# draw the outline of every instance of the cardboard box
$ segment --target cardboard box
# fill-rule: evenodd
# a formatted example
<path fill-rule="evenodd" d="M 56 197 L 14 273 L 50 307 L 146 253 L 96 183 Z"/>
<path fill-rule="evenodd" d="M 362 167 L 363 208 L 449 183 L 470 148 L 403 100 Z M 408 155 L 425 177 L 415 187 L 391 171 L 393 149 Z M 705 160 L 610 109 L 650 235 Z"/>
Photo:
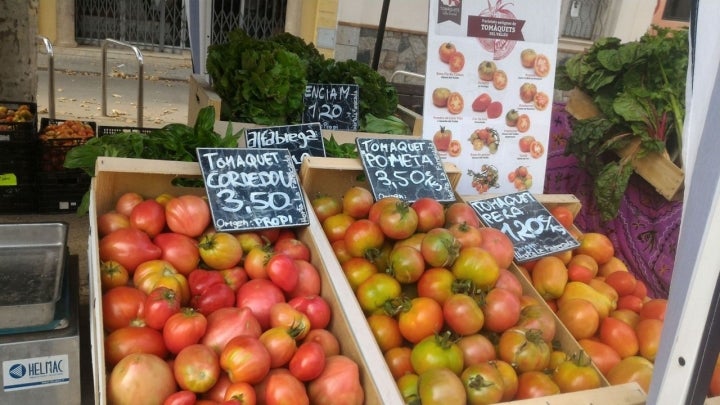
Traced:
<path fill-rule="evenodd" d="M 171 182 L 176 178 L 201 178 L 199 163 L 103 157 L 97 160 L 96 173 L 91 186 L 90 227 L 89 246 L 90 290 L 89 294 L 94 383 L 95 387 L 95 403 L 103 405 L 106 401 L 106 369 L 103 344 L 104 337 L 99 269 L 98 231 L 97 220 L 98 215 L 111 209 L 119 196 L 128 191 L 138 192 L 146 198 L 153 197 L 165 192 L 176 195 L 187 194 L 205 195 L 205 188 L 174 187 Z M 377 345 L 368 344 L 375 340 L 366 322 L 361 322 L 364 316 L 358 303 L 344 298 L 341 303 L 340 297 L 347 297 L 353 294 L 339 267 L 326 268 L 321 256 L 328 256 L 329 246 L 316 216 L 310 209 L 310 226 L 297 229 L 299 238 L 310 247 L 313 263 L 320 271 L 322 282 L 322 295 L 330 303 L 333 313 L 329 328 L 338 338 L 343 353 L 358 363 L 365 392 L 365 403 L 370 405 L 399 404 L 403 402 Z"/>
<path fill-rule="evenodd" d="M 360 161 L 356 159 L 318 158 L 308 158 L 303 161 L 300 172 L 300 181 L 307 195 L 326 194 L 340 197 L 350 186 L 361 185 L 367 186 Z M 602 377 L 602 388 L 593 390 L 543 397 L 541 403 L 553 405 L 599 404 L 616 405 L 639 405 L 645 403 L 645 394 L 638 384 L 634 383 L 612 386 Z M 556 329 L 556 338 L 562 350 L 568 353 L 575 353 L 581 350 L 580 346 L 560 320 L 555 316 Z M 554 205 L 565 205 L 576 214 L 581 208 L 580 200 L 571 195 L 546 195 L 535 197 L 548 208 Z M 540 301 L 545 302 L 522 272 L 513 264 L 511 270 L 519 279 L 523 287 L 523 292 L 534 297 Z M 341 267 L 333 252 L 322 257 L 326 269 L 332 274 L 336 274 L 335 267 L 342 273 Z M 460 172 L 454 165 L 448 166 L 446 162 L 446 170 L 451 181 L 455 185 L 459 179 Z M 325 250 L 332 252 L 332 248 L 327 238 L 317 243 Z M 537 404 L 539 400 L 528 400 L 512 401 L 513 404 Z M 345 298 L 342 303 L 354 306 L 358 301 Z M 474 196 L 459 196 L 458 201 L 466 201 Z M 343 282 L 349 286 L 348 280 L 343 277 Z"/>

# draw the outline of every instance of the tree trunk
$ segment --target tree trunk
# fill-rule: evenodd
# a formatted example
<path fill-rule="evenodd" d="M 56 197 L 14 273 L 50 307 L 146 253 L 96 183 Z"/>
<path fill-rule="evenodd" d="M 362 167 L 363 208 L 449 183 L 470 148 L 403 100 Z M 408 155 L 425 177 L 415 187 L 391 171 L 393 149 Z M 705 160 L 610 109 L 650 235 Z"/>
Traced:
<path fill-rule="evenodd" d="M 0 60 L 2 60 L 2 68 L 0 68 L 0 101 L 31 102 L 36 102 L 37 92 L 37 48 L 36 44 L 37 26 L 38 0 L 1 0 L 0 5 Z"/>

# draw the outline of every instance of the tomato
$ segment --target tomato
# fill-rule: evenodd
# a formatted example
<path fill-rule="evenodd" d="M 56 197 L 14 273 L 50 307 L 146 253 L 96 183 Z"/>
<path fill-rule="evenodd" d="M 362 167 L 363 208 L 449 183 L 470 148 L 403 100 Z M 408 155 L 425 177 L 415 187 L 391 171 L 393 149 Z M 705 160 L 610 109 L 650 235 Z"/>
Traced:
<path fill-rule="evenodd" d="M 242 247 L 236 237 L 230 233 L 222 232 L 209 233 L 202 236 L 199 241 L 198 246 L 200 256 L 203 262 L 212 269 L 222 270 L 236 266 L 242 258 L 243 252 Z"/>
<path fill-rule="evenodd" d="M 299 346 L 293 355 L 288 365 L 288 369 L 292 375 L 301 381 L 305 382 L 310 381 L 318 377 L 324 369 L 326 357 L 323 346 L 316 342 L 311 341 L 303 343 Z"/>
<path fill-rule="evenodd" d="M 165 399 L 162 405 L 194 405 L 197 400 L 197 396 L 194 392 L 187 390 L 182 390 L 174 393 Z"/>
<path fill-rule="evenodd" d="M 246 335 L 258 338 L 262 332 L 262 328 L 250 309 L 246 307 L 233 307 L 231 308 L 221 308 L 206 316 L 207 324 L 205 333 L 200 342 L 210 347 L 219 355 L 228 341 L 237 336 Z"/>
<path fill-rule="evenodd" d="M 294 404 L 301 405 L 309 405 L 310 402 L 305 385 L 288 371 L 284 368 L 270 370 L 265 378 L 256 388 L 256 395 L 259 403 L 270 405 Z"/>
<path fill-rule="evenodd" d="M 553 216 L 561 225 L 567 229 L 571 228 L 574 222 L 574 216 L 571 210 L 565 206 L 559 205 L 549 208 L 549 211 Z"/>
<path fill-rule="evenodd" d="M 367 218 L 369 212 L 374 202 L 373 194 L 366 188 L 359 186 L 353 186 L 346 190 L 342 198 L 343 212 L 355 219 L 360 219 Z"/>
<path fill-rule="evenodd" d="M 552 299 L 559 298 L 563 293 L 568 280 L 568 270 L 562 260 L 554 256 L 547 256 L 538 260 L 533 269 L 531 274 L 533 286 L 544 299 Z"/>
<path fill-rule="evenodd" d="M 601 377 L 597 370 L 592 365 L 591 359 L 581 351 L 576 356 L 572 356 L 558 365 L 554 370 L 552 376 L 553 381 L 557 384 L 561 392 L 573 392 L 598 388 L 601 386 Z"/>
<path fill-rule="evenodd" d="M 510 238 L 498 229 L 491 227 L 478 227 L 482 235 L 482 243 L 480 247 L 489 252 L 495 259 L 499 268 L 503 268 L 506 269 L 510 267 L 514 258 L 514 247 Z"/>
<path fill-rule="evenodd" d="M 166 347 L 171 353 L 176 354 L 185 347 L 200 342 L 207 329 L 207 318 L 202 314 L 190 308 L 182 308 L 180 311 L 170 316 L 166 321 L 162 331 L 162 337 Z"/>
<path fill-rule="evenodd" d="M 639 279 L 638 279 L 636 283 L 636 287 L 632 294 L 644 300 L 647 296 L 647 287 L 643 281 Z"/>
<path fill-rule="evenodd" d="M 270 307 L 269 318 L 269 326 L 272 328 L 281 327 L 288 331 L 294 338 L 302 339 L 306 336 L 310 329 L 310 320 L 304 313 L 296 309 L 287 302 L 277 302 Z"/>
<path fill-rule="evenodd" d="M 490 331 L 499 333 L 504 331 L 514 325 L 519 321 L 521 312 L 520 301 L 518 297 L 510 291 L 505 289 L 493 288 L 486 294 L 484 303 L 482 306 L 485 316 L 484 329 Z"/>
<path fill-rule="evenodd" d="M 367 321 L 378 345 L 383 353 L 391 349 L 399 346 L 403 344 L 403 336 L 400 330 L 398 322 L 395 318 L 384 313 L 376 313 L 368 316 Z"/>
<path fill-rule="evenodd" d="M 461 94 L 457 92 L 451 92 L 448 97 L 447 104 L 448 112 L 455 115 L 459 114 L 463 111 L 464 105 L 464 100 Z"/>
<path fill-rule="evenodd" d="M 139 264 L 151 260 L 159 259 L 162 254 L 161 249 L 153 243 L 148 235 L 144 232 L 138 229 L 132 228 L 121 228 L 101 238 L 99 245 L 99 253 L 101 261 L 115 261 L 121 265 L 131 274 Z"/>
<path fill-rule="evenodd" d="M 164 207 L 156 201 L 152 199 L 148 199 L 141 202 L 134 206 L 130 214 L 129 219 L 131 227 L 139 229 L 148 234 L 151 238 L 158 234 L 164 229 L 166 222 L 165 218 Z"/>
<path fill-rule="evenodd" d="M 477 332 L 476 334 L 468 335 L 461 337 L 456 343 L 463 353 L 463 362 L 465 367 L 476 364 L 489 361 L 496 359 L 496 354 L 495 347 L 488 337 Z"/>
<path fill-rule="evenodd" d="M 537 55 L 536 51 L 533 49 L 528 48 L 521 51 L 521 63 L 523 67 L 528 68 L 533 68 L 535 60 L 535 59 Z"/>
<path fill-rule="evenodd" d="M 467 394 L 468 404 L 474 405 L 489 404 L 501 402 L 504 392 L 504 385 L 502 377 L 499 370 L 490 363 L 486 362 L 473 365 L 465 368 L 460 377 L 463 382 Z"/>
<path fill-rule="evenodd" d="M 440 126 L 440 129 L 434 133 L 432 140 L 436 150 L 440 152 L 444 152 L 448 151 L 452 137 L 452 131 L 446 128 L 447 127 Z"/>
<path fill-rule="evenodd" d="M 231 383 L 228 385 L 223 398 L 224 401 L 234 400 L 238 401 L 240 405 L 255 405 L 257 397 L 255 391 L 254 387 L 250 384 L 245 382 L 239 382 L 235 383 Z"/>
<path fill-rule="evenodd" d="M 481 330 L 484 323 L 484 313 L 474 298 L 462 293 L 452 295 L 445 300 L 442 306 L 442 313 L 446 324 L 452 331 L 461 336 L 465 336 L 477 333 Z"/>
<path fill-rule="evenodd" d="M 221 273 L 215 270 L 195 269 L 187 277 L 189 287 L 191 295 L 194 296 L 203 294 L 211 285 L 225 283 Z"/>
<path fill-rule="evenodd" d="M 160 331 L 169 317 L 173 314 L 180 311 L 181 304 L 175 291 L 166 287 L 158 287 L 150 292 L 147 296 L 144 306 L 144 320 L 147 326 Z"/>
<path fill-rule="evenodd" d="M 409 203 L 403 201 L 388 205 L 383 209 L 378 218 L 378 224 L 384 235 L 388 237 L 396 240 L 408 238 L 416 232 L 418 223 L 418 215 Z"/>
<path fill-rule="evenodd" d="M 159 247 L 162 251 L 161 259 L 166 261 L 173 265 L 176 270 L 182 274 L 187 275 L 192 271 L 197 268 L 200 262 L 200 254 L 198 248 L 198 244 L 196 240 L 182 234 L 169 232 L 167 233 L 160 233 L 153 238 L 153 243 Z"/>
<path fill-rule="evenodd" d="M 104 236 L 118 229 L 130 227 L 130 222 L 128 217 L 115 211 L 109 211 L 98 216 L 97 221 L 98 232 L 100 237 Z"/>
<path fill-rule="evenodd" d="M 259 338 L 260 341 L 267 350 L 270 356 L 270 368 L 284 367 L 291 359 L 297 350 L 297 345 L 295 339 L 295 333 L 296 329 L 292 328 L 282 327 L 272 327 L 264 331 Z"/>
<path fill-rule="evenodd" d="M 580 244 L 574 251 L 575 254 L 586 254 L 592 257 L 599 266 L 609 261 L 614 255 L 614 247 L 611 240 L 606 235 L 595 232 L 587 232 L 582 234 L 578 240 Z"/>
<path fill-rule="evenodd" d="M 411 348 L 407 346 L 396 346 L 384 352 L 384 357 L 393 377 L 397 380 L 405 375 L 414 373 L 411 361 Z"/>
<path fill-rule="evenodd" d="M 543 144 L 539 141 L 535 141 L 531 143 L 530 148 L 530 153 L 531 157 L 536 159 L 542 157 L 545 151 L 545 148 Z"/>
<path fill-rule="evenodd" d="M 100 270 L 101 291 L 106 292 L 114 287 L 127 285 L 129 278 L 128 270 L 117 262 L 111 260 L 102 262 L 101 261 Z"/>
<path fill-rule="evenodd" d="M 308 342 L 315 342 L 320 344 L 323 348 L 326 357 L 328 357 L 340 354 L 340 346 L 338 341 L 336 337 L 331 332 L 326 329 L 311 329 L 303 340 L 303 343 Z"/>
<path fill-rule="evenodd" d="M 144 197 L 139 194 L 135 192 L 128 192 L 121 195 L 117 200 L 115 206 L 115 211 L 129 218 L 131 212 L 134 207 L 141 202 L 144 201 Z"/>
<path fill-rule="evenodd" d="M 448 229 L 444 228 L 435 228 L 427 232 L 421 243 L 421 252 L 427 264 L 431 267 L 444 267 L 452 265 L 457 257 L 460 249 L 459 243 Z"/>
<path fill-rule="evenodd" d="M 319 295 L 321 291 L 321 285 L 322 281 L 318 270 L 312 262 L 300 259 L 296 259 L 294 260 L 298 275 L 298 281 L 295 288 L 287 293 L 287 297 L 290 298 L 306 296 Z"/>
<path fill-rule="evenodd" d="M 204 393 L 214 386 L 219 378 L 220 372 L 219 358 L 215 352 L 210 348 L 201 344 L 193 344 L 182 349 L 176 356 L 173 363 L 174 374 L 177 382 L 181 389 L 191 391 L 197 393 Z"/>
<path fill-rule="evenodd" d="M 238 289 L 236 297 L 236 307 L 248 307 L 251 311 L 263 329 L 267 329 L 270 325 L 270 310 L 273 305 L 280 302 L 285 302 L 285 298 L 281 289 L 270 280 L 262 279 L 253 279 L 244 284 Z"/>
<path fill-rule="evenodd" d="M 482 93 L 476 97 L 471 105 L 472 110 L 475 112 L 486 112 L 489 106 L 492 101 L 492 97 L 487 93 Z"/>
<path fill-rule="evenodd" d="M 102 297 L 103 326 L 106 331 L 111 332 L 117 329 L 130 325 L 134 321 L 141 320 L 144 315 L 144 307 L 146 300 L 147 294 L 133 287 L 127 286 L 118 286 L 104 293 Z"/>
<path fill-rule="evenodd" d="M 533 104 L 536 109 L 540 111 L 544 111 L 546 109 L 550 102 L 550 98 L 549 97 L 545 92 L 540 91 L 535 94 L 535 95 L 533 99 Z"/>
<path fill-rule="evenodd" d="M 233 383 L 231 382 L 227 373 L 221 372 L 218 380 L 214 386 L 209 390 L 201 395 L 202 400 L 210 401 L 214 401 L 217 403 L 221 403 L 225 400 L 225 396 L 229 388 Z M 254 387 L 253 389 L 253 395 L 254 393 Z"/>
<path fill-rule="evenodd" d="M 652 362 L 641 356 L 629 356 L 619 361 L 606 375 L 608 382 L 612 385 L 617 385 L 632 382 L 637 382 L 644 391 L 648 393 L 653 374 L 654 367 Z"/>
<path fill-rule="evenodd" d="M 363 388 L 361 384 L 358 365 L 348 357 L 341 355 L 327 357 L 325 367 L 320 376 L 308 383 L 308 393 L 311 403 L 317 405 L 360 405 L 364 403 L 365 398 Z"/>
<path fill-rule="evenodd" d="M 467 402 L 467 395 L 462 381 L 457 374 L 446 368 L 433 368 L 419 374 L 418 383 L 418 393 L 420 398 L 420 402 L 424 405 L 465 405 Z"/>
<path fill-rule="evenodd" d="M 456 202 L 450 204 L 445 211 L 445 227 L 448 227 L 453 224 L 458 223 L 466 223 L 469 225 L 476 227 L 480 227 L 480 222 L 473 208 L 465 202 Z"/>
<path fill-rule="evenodd" d="M 633 328 L 624 322 L 615 318 L 607 317 L 601 321 L 599 332 L 600 341 L 610 346 L 623 358 L 636 355 L 639 350 L 639 345 L 638 338 Z"/>
<path fill-rule="evenodd" d="M 416 403 L 419 399 L 418 386 L 419 376 L 415 373 L 410 373 L 399 377 L 396 381 L 397 386 L 404 401 L 404 403 L 409 404 Z"/>
<path fill-rule="evenodd" d="M 519 319 L 515 326 L 519 328 L 528 330 L 533 329 L 540 330 L 542 339 L 551 344 L 555 336 L 556 330 L 555 317 L 553 311 L 545 305 L 537 304 L 533 304 L 522 307 Z"/>
<path fill-rule="evenodd" d="M 273 249 L 276 254 L 279 253 L 285 254 L 296 260 L 303 260 L 310 261 L 310 252 L 309 247 L 305 243 L 298 239 L 294 237 L 290 237 L 279 240 L 273 245 Z"/>
<path fill-rule="evenodd" d="M 499 276 L 499 268 L 497 263 L 493 256 L 486 250 L 480 247 L 469 246 L 461 248 L 457 257 L 451 266 L 451 270 L 456 278 L 460 280 L 470 280 L 476 288 L 486 291 L 492 288 L 495 284 Z"/>
<path fill-rule="evenodd" d="M 532 83 L 526 82 L 521 85 L 519 95 L 520 93 L 520 98 L 523 102 L 527 103 L 531 103 L 533 101 L 534 97 L 537 92 L 537 86 Z"/>
<path fill-rule="evenodd" d="M 166 361 L 156 355 L 144 353 L 135 353 L 125 357 L 115 366 L 109 374 L 107 382 L 107 402 L 115 404 L 128 404 L 151 403 L 160 404 L 176 391 L 176 384 L 172 370 Z"/>
<path fill-rule="evenodd" d="M 550 62 L 547 56 L 543 54 L 537 54 L 534 61 L 533 66 L 534 71 L 537 76 L 543 77 L 547 76 L 550 70 Z"/>
<path fill-rule="evenodd" d="M 558 317 L 568 330 L 572 336 L 578 340 L 593 337 L 598 330 L 600 323 L 600 317 L 598 311 L 592 303 L 582 298 L 574 298 L 564 301 L 559 307 L 557 314 Z"/>
<path fill-rule="evenodd" d="M 447 63 L 449 62 L 452 55 L 456 53 L 456 47 L 453 43 L 449 42 L 445 42 L 440 45 L 439 50 L 439 57 L 442 62 Z"/>
<path fill-rule="evenodd" d="M 640 317 L 638 313 L 632 310 L 628 309 L 616 309 L 610 313 L 610 317 L 611 316 L 622 321 L 635 328 L 640 321 Z"/>
<path fill-rule="evenodd" d="M 538 398 L 546 396 L 555 395 L 560 393 L 560 389 L 550 376 L 540 371 L 529 371 L 518 374 L 518 389 L 515 398 L 517 400 L 523 399 Z"/>
<path fill-rule="evenodd" d="M 526 114 L 519 114 L 516 125 L 518 132 L 523 133 L 527 132 L 530 127 L 530 117 Z M 535 140 L 534 137 L 528 137 L 531 138 L 529 143 L 527 146 L 527 150 L 523 150 L 524 148 L 522 144 L 520 147 L 521 151 L 525 152 L 529 152 L 530 148 L 530 144 Z M 522 137 L 520 142 L 527 141 L 526 137 Z"/>
<path fill-rule="evenodd" d="M 521 283 L 517 276 L 512 272 L 506 269 L 502 268 L 499 271 L 499 275 L 494 287 L 495 288 L 500 288 L 508 290 L 512 292 L 520 298 L 523 294 L 523 288 Z"/>
<path fill-rule="evenodd" d="M 644 304 L 643 299 L 634 295 L 630 294 L 631 295 L 625 295 L 618 298 L 617 305 L 618 310 L 626 309 L 630 310 L 639 315 L 640 310 L 641 311 Z"/>
<path fill-rule="evenodd" d="M 193 296 L 191 300 L 190 305 L 199 312 L 206 316 L 215 311 L 221 308 L 229 307 L 233 307 L 235 303 L 236 292 L 229 286 L 223 282 L 210 285 L 202 294 Z"/>
<path fill-rule="evenodd" d="M 164 344 L 162 334 L 156 330 L 145 326 L 127 326 L 116 330 L 107 335 L 104 340 L 105 362 L 111 367 L 115 366 L 119 362 L 125 357 L 133 353 L 144 353 L 153 354 L 161 358 L 165 358 L 168 354 L 168 350 Z"/>
<path fill-rule="evenodd" d="M 356 291 L 356 296 L 361 307 L 368 315 L 380 309 L 382 309 L 386 302 L 392 299 L 399 297 L 401 293 L 401 285 L 395 278 L 385 273 L 374 273 L 359 285 Z"/>
<path fill-rule="evenodd" d="M 519 373 L 530 371 L 541 371 L 547 367 L 550 359 L 551 349 L 547 342 L 542 337 L 542 331 L 535 329 L 525 330 L 517 328 L 512 328 L 503 332 L 500 336 L 498 344 L 498 357 L 503 360 L 514 365 Z"/>
<path fill-rule="evenodd" d="M 490 363 L 497 368 L 501 375 L 503 379 L 504 387 L 504 392 L 502 400 L 506 402 L 511 400 L 515 398 L 518 388 L 518 376 L 513 366 L 506 362 L 502 360 L 494 360 Z"/>
<path fill-rule="evenodd" d="M 336 197 L 328 195 L 319 195 L 311 199 L 311 205 L 320 223 L 321 223 L 327 218 L 333 215 L 338 214 L 342 212 L 342 200 Z"/>
<path fill-rule="evenodd" d="M 137 267 L 133 275 L 133 284 L 140 290 L 148 294 L 157 287 L 166 287 L 171 289 L 175 292 L 178 299 L 182 305 L 188 304 L 190 299 L 190 292 L 188 282 L 186 277 L 178 272 L 169 262 L 157 259 L 144 262 Z"/>
<path fill-rule="evenodd" d="M 640 312 L 640 319 L 646 319 L 651 318 L 653 319 L 664 320 L 668 302 L 667 299 L 661 298 L 654 298 L 645 302 Z"/>
<path fill-rule="evenodd" d="M 209 205 L 206 200 L 201 197 L 193 195 L 182 195 L 169 200 L 165 206 L 165 213 L 167 225 L 171 231 L 185 235 L 192 238 L 202 235 L 210 224 L 211 216 Z"/>
<path fill-rule="evenodd" d="M 450 56 L 448 63 L 450 71 L 454 73 L 460 72 L 463 68 L 465 64 L 465 57 L 461 52 L 457 51 Z"/>
<path fill-rule="evenodd" d="M 466 247 L 472 247 L 470 246 L 479 247 L 482 243 L 482 235 L 478 227 L 472 226 L 466 223 L 457 223 L 451 225 L 446 229 L 449 229 L 455 238 L 459 243 L 461 248 Z"/>
<path fill-rule="evenodd" d="M 455 277 L 451 271 L 442 267 L 436 267 L 432 268 L 426 269 L 418 280 L 416 285 L 419 296 L 424 296 L 432 298 L 442 305 L 447 298 L 453 294 L 452 288 Z"/>
<path fill-rule="evenodd" d="M 358 257 L 353 257 L 342 263 L 341 267 L 353 291 L 356 291 L 359 286 L 372 275 L 378 273 L 376 265 L 366 258 Z"/>
<path fill-rule="evenodd" d="M 388 258 L 388 267 L 387 272 L 403 284 L 408 284 L 415 283 L 422 275 L 425 269 L 425 261 L 421 252 L 413 247 L 409 246 L 399 246 L 392 249 Z"/>
<path fill-rule="evenodd" d="M 368 258 L 372 257 L 373 253 L 381 248 L 385 240 L 385 236 L 382 229 L 378 224 L 367 219 L 358 219 L 351 224 L 346 230 L 344 237 L 345 244 L 349 254 L 353 257 L 364 257 Z"/>
<path fill-rule="evenodd" d="M 459 140 L 453 139 L 450 143 L 448 149 L 448 155 L 452 157 L 459 157 L 462 152 L 462 146 Z"/>
<path fill-rule="evenodd" d="M 270 369 L 271 357 L 268 351 L 259 339 L 255 337 L 241 335 L 231 339 L 223 349 L 220 355 L 220 364 L 223 370 L 227 372 L 232 382 L 247 382 L 253 384 L 259 383 L 267 374 Z"/>
<path fill-rule="evenodd" d="M 421 197 L 413 202 L 411 206 L 415 211 L 418 217 L 418 221 L 417 232 L 426 232 L 434 228 L 443 226 L 445 221 L 445 216 L 444 207 L 440 202 L 433 198 L 425 197 Z"/>
<path fill-rule="evenodd" d="M 504 70 L 498 70 L 494 72 L 493 76 L 493 80 L 492 80 L 494 88 L 498 90 L 503 90 L 506 88 L 508 80 L 507 75 Z"/>
<path fill-rule="evenodd" d="M 347 248 L 344 239 L 341 239 L 331 242 L 331 247 L 339 263 L 343 264 L 347 261 L 352 257 L 347 250 Z"/>
<path fill-rule="evenodd" d="M 635 327 L 635 331 L 638 339 L 639 349 L 639 354 L 651 361 L 654 362 L 659 346 L 663 325 L 663 321 L 651 318 L 647 318 L 639 321 Z"/>
<path fill-rule="evenodd" d="M 459 376 L 464 367 L 463 360 L 463 352 L 451 338 L 449 334 L 445 333 L 443 334 L 428 336 L 413 346 L 411 356 L 411 362 L 414 370 L 421 376 L 425 371 L 435 368 L 447 368 L 455 374 Z"/>
<path fill-rule="evenodd" d="M 388 196 L 380 199 L 375 202 L 371 207 L 366 218 L 376 223 L 379 223 L 380 214 L 389 206 L 394 205 L 403 201 L 399 198 L 394 196 Z"/>
<path fill-rule="evenodd" d="M 268 277 L 265 268 L 265 264 L 272 257 L 273 253 L 272 249 L 268 247 L 256 247 L 251 249 L 244 258 L 243 266 L 250 279 L 267 279 Z"/>
<path fill-rule="evenodd" d="M 605 375 L 618 363 L 620 362 L 621 358 L 619 354 L 610 346 L 597 340 L 589 339 L 581 339 L 577 341 L 583 349 L 591 358 L 593 362 L 601 373 Z"/>
<path fill-rule="evenodd" d="M 488 118 L 493 119 L 497 118 L 501 116 L 503 111 L 503 106 L 501 102 L 499 101 L 492 101 L 488 107 L 487 112 L 487 114 Z M 489 150 L 494 153 L 492 148 Z"/>
<path fill-rule="evenodd" d="M 436 301 L 431 298 L 425 297 L 419 297 L 411 299 L 405 299 L 399 308 L 400 311 L 397 316 L 399 329 L 403 337 L 412 343 L 417 343 L 422 340 L 439 332 L 443 326 L 443 309 Z"/>
<path fill-rule="evenodd" d="M 323 329 L 327 327 L 331 318 L 331 309 L 329 304 L 322 296 L 316 295 L 295 296 L 287 302 L 290 306 L 304 314 L 308 319 L 310 323 L 310 329 Z"/>
<path fill-rule="evenodd" d="M 297 286 L 298 280 L 298 269 L 293 258 L 286 254 L 275 252 L 270 258 L 265 265 L 265 272 L 273 283 L 285 292 L 290 292 Z"/>
<path fill-rule="evenodd" d="M 257 247 L 261 247 L 265 246 L 265 243 L 261 237 L 257 232 L 251 231 L 245 231 L 234 234 L 240 243 L 243 251 L 244 256 L 252 249 Z"/>

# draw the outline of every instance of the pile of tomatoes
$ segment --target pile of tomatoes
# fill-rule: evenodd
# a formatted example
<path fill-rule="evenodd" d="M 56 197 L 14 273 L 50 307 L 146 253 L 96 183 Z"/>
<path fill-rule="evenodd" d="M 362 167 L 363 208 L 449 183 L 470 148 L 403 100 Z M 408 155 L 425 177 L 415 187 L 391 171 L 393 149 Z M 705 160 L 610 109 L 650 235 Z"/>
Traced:
<path fill-rule="evenodd" d="M 212 228 L 208 203 L 204 198 L 192 195 L 173 196 L 165 194 L 150 199 L 131 192 L 122 195 L 116 202 L 114 209 L 97 216 L 99 247 L 105 358 L 107 369 L 107 400 L 114 404 L 281 404 L 361 404 L 365 400 L 357 363 L 341 353 L 339 340 L 328 330 L 332 315 L 329 303 L 321 295 L 320 273 L 311 261 L 309 246 L 291 229 L 267 229 L 237 233 L 217 232 Z"/>
<path fill-rule="evenodd" d="M 513 244 L 507 236 L 494 228 L 482 227 L 474 211 L 467 203 L 459 202 L 445 205 L 429 198 L 421 198 L 411 204 L 391 196 L 375 201 L 371 193 L 362 187 L 352 187 L 344 192 L 341 198 L 323 195 L 314 197 L 311 202 L 344 273 L 353 290 L 405 402 L 418 401 L 423 404 L 484 404 L 543 396 L 600 387 L 601 377 L 588 358 L 579 354 L 568 354 L 553 349 L 557 319 L 546 303 L 524 294 L 521 280 L 511 270 L 514 253 Z"/>

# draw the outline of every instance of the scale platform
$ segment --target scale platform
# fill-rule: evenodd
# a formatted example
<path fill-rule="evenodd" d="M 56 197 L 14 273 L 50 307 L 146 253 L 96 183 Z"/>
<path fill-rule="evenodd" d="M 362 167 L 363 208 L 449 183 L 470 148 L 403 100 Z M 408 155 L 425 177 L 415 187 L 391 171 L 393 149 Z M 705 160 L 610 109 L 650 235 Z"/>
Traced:
<path fill-rule="evenodd" d="M 68 255 L 62 280 L 62 294 L 56 305 L 53 319 L 49 323 L 33 327 L 0 329 L 0 363 L 2 363 L 2 388 L 0 395 L 0 404 L 81 404 L 80 336 L 78 315 L 79 269 L 77 256 Z"/>

